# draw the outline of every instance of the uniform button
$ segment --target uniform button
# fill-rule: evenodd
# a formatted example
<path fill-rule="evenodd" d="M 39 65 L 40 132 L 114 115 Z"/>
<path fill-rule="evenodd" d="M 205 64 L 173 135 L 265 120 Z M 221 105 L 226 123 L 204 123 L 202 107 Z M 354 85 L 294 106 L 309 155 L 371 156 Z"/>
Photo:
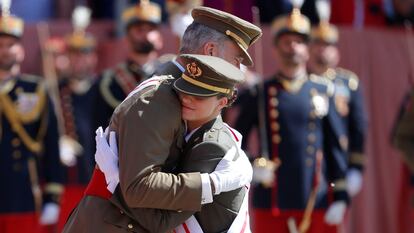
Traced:
<path fill-rule="evenodd" d="M 309 130 L 315 130 L 316 128 L 316 123 L 314 122 L 310 122 L 308 125 Z"/>
<path fill-rule="evenodd" d="M 11 142 L 13 147 L 17 147 L 21 145 L 21 142 L 19 138 L 15 138 L 11 140 L 13 141 Z"/>
<path fill-rule="evenodd" d="M 278 101 L 277 98 L 273 97 L 274 98 L 270 98 L 269 101 L 270 106 L 275 107 L 278 105 Z"/>
<path fill-rule="evenodd" d="M 12 156 L 15 160 L 16 158 L 16 160 L 21 158 L 22 156 L 20 151 L 13 151 Z"/>
<path fill-rule="evenodd" d="M 22 169 L 22 165 L 20 163 L 17 163 L 13 164 L 13 170 L 17 172 L 21 171 Z"/>
<path fill-rule="evenodd" d="M 280 135 L 276 135 L 278 134 L 272 136 L 272 142 L 278 144 L 281 142 L 281 138 Z"/>
<path fill-rule="evenodd" d="M 313 143 L 316 141 L 316 135 L 312 133 L 310 133 L 307 138 L 308 138 L 308 142 Z"/>
<path fill-rule="evenodd" d="M 132 229 L 133 227 L 133 225 L 131 223 L 127 225 L 128 229 Z"/>
<path fill-rule="evenodd" d="M 276 109 L 272 109 L 270 112 L 270 117 L 274 119 L 276 119 L 278 117 L 279 113 Z"/>
<path fill-rule="evenodd" d="M 181 213 L 183 211 L 180 209 L 176 211 L 179 213 Z"/>
<path fill-rule="evenodd" d="M 271 96 L 276 96 L 277 92 L 277 89 L 274 87 L 270 87 L 268 90 L 268 94 Z"/>
<path fill-rule="evenodd" d="M 276 122 L 272 122 L 271 125 L 271 129 L 274 131 L 278 131 L 280 129 L 280 125 Z"/>
<path fill-rule="evenodd" d="M 311 119 L 315 119 L 316 117 L 316 113 L 313 111 L 312 110 L 309 114 L 309 116 Z"/>
<path fill-rule="evenodd" d="M 307 162 L 305 162 L 307 167 L 311 167 L 313 164 L 313 159 L 309 158 L 307 158 L 306 161 Z"/>
<path fill-rule="evenodd" d="M 312 146 L 308 146 L 306 150 L 308 154 L 313 154 L 315 152 L 315 148 Z"/>
<path fill-rule="evenodd" d="M 120 214 L 123 215 L 125 213 L 121 210 L 120 209 Z"/>

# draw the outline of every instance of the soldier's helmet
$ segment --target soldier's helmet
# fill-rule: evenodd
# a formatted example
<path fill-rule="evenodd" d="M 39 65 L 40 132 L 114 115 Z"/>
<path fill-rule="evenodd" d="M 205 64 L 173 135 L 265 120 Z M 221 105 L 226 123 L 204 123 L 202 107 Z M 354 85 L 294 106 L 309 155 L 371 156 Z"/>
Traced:
<path fill-rule="evenodd" d="M 94 36 L 86 31 L 86 29 L 90 23 L 91 11 L 90 9 L 84 6 L 79 6 L 74 9 L 72 16 L 72 22 L 74 29 L 72 33 L 66 36 L 65 41 L 66 39 L 67 48 L 70 50 L 76 50 L 86 52 L 93 51 L 96 46 L 96 40 Z"/>
<path fill-rule="evenodd" d="M 11 1 L 9 0 L 2 0 L 0 3 L 1 3 L 1 7 L 0 28 L 0 35 L 5 35 L 14 37 L 18 39 L 20 39 L 23 34 L 24 25 L 24 21 L 20 18 L 11 14 L 10 9 Z"/>
<path fill-rule="evenodd" d="M 216 95 L 223 94 L 229 97 L 232 97 L 236 89 L 236 85 L 244 81 L 245 79 L 244 73 L 236 67 L 223 59 L 214 56 L 198 55 L 183 54 L 179 57 L 184 63 L 185 70 L 180 78 L 176 80 L 173 84 L 174 89 L 180 92 L 191 95 L 203 97 L 215 96 Z"/>
<path fill-rule="evenodd" d="M 138 23 L 143 22 L 149 23 L 155 25 L 159 25 L 161 22 L 161 7 L 156 3 L 151 2 L 148 0 L 141 0 L 140 2 L 135 5 L 132 6 L 123 11 L 122 16 L 122 21 L 124 24 L 126 29 L 127 29 L 133 25 Z"/>
<path fill-rule="evenodd" d="M 278 39 L 282 35 L 287 33 L 291 33 L 296 34 L 303 36 L 306 40 L 309 39 L 309 36 L 311 28 L 310 20 L 304 15 L 300 13 L 300 8 L 304 1 L 300 1 L 296 0 L 298 1 L 293 1 L 293 8 L 292 12 L 287 15 L 283 15 L 278 17 L 274 19 L 271 25 L 271 32 L 274 39 Z"/>
<path fill-rule="evenodd" d="M 325 43 L 332 44 L 336 44 L 338 40 L 338 31 L 337 27 L 329 23 L 330 15 L 330 5 L 328 1 L 322 1 L 320 0 L 316 2 L 316 6 L 320 21 L 318 25 L 312 28 L 311 33 L 311 40 L 324 42 Z"/>

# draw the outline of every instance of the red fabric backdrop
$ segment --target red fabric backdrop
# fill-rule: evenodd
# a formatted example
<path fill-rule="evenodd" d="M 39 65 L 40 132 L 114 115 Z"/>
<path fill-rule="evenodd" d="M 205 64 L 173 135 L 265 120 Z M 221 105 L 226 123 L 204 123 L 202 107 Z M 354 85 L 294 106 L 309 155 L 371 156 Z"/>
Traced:
<path fill-rule="evenodd" d="M 409 187 L 409 182 L 398 152 L 391 147 L 389 139 L 393 123 L 399 108 L 400 102 L 411 85 L 409 81 L 410 65 L 405 33 L 403 31 L 382 29 L 366 29 L 358 31 L 350 28 L 340 28 L 340 41 L 339 46 L 342 55 L 341 66 L 352 70 L 359 75 L 363 86 L 366 104 L 369 115 L 369 128 L 366 152 L 367 156 L 363 190 L 353 201 L 347 222 L 344 227 L 344 232 L 361 233 L 403 233 L 414 232 L 414 221 L 413 216 L 408 214 L 410 203 L 407 194 Z M 91 31 L 97 35 L 100 43 L 98 51 L 99 57 L 99 70 L 112 65 L 123 59 L 125 52 L 125 43 L 121 40 L 112 40 L 113 26 L 110 22 L 102 22 L 92 24 Z M 26 50 L 26 59 L 23 65 L 23 71 L 39 74 L 41 70 L 40 61 L 40 55 L 35 25 L 28 25 L 23 40 Z M 162 32 L 164 36 L 165 47 L 162 52 L 176 53 L 178 46 L 178 40 L 171 33 L 167 27 L 163 27 Z M 275 65 L 270 50 L 264 50 L 263 61 L 264 75 L 269 77 L 275 70 Z M 52 35 L 62 35 L 70 30 L 70 24 L 66 22 L 55 22 L 50 25 Z M 265 27 L 262 44 L 265 48 L 269 48 L 271 44 L 267 26 Z M 412 38 L 410 43 L 414 43 Z M 254 57 L 254 51 L 251 51 Z"/>

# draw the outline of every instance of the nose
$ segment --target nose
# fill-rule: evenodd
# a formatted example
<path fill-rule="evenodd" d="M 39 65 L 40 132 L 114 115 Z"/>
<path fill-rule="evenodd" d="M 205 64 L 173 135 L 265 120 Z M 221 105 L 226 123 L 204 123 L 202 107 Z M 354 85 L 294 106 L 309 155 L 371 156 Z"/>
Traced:
<path fill-rule="evenodd" d="M 191 96 L 184 94 L 180 94 L 180 98 L 182 103 L 190 103 L 191 101 Z"/>

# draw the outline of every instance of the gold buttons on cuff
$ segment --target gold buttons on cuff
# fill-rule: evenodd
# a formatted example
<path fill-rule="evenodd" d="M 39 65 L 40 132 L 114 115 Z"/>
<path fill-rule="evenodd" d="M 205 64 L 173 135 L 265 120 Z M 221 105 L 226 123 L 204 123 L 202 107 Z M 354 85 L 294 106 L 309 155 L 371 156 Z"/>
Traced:
<path fill-rule="evenodd" d="M 275 107 L 278 105 L 278 101 L 277 98 L 273 97 L 274 98 L 270 98 L 269 101 L 270 106 Z"/>
<path fill-rule="evenodd" d="M 127 225 L 128 229 L 132 229 L 133 227 L 133 225 L 131 223 Z"/>
<path fill-rule="evenodd" d="M 278 131 L 280 129 L 280 125 L 276 122 L 273 122 L 272 121 L 271 126 L 272 131 Z"/>
<path fill-rule="evenodd" d="M 278 144 L 281 142 L 281 137 L 278 135 L 273 135 L 272 138 L 272 142 Z"/>
<path fill-rule="evenodd" d="M 276 96 L 277 92 L 277 88 L 273 87 L 270 87 L 268 90 L 268 94 L 271 96 Z"/>
<path fill-rule="evenodd" d="M 315 130 L 316 128 L 316 123 L 314 122 L 310 122 L 308 125 L 309 130 Z"/>
<path fill-rule="evenodd" d="M 279 112 L 275 109 L 272 109 L 270 112 L 270 117 L 274 119 L 275 119 L 279 116 Z"/>
<path fill-rule="evenodd" d="M 19 138 L 16 138 L 12 139 L 11 143 L 13 147 L 17 147 L 21 145 L 21 142 Z"/>
<path fill-rule="evenodd" d="M 16 172 L 18 172 L 22 170 L 22 165 L 20 163 L 17 163 L 13 164 L 13 170 Z"/>
<path fill-rule="evenodd" d="M 307 138 L 309 143 L 315 143 L 316 141 L 316 135 L 314 133 L 310 133 Z"/>
<path fill-rule="evenodd" d="M 313 154 L 315 152 L 315 148 L 312 146 L 308 146 L 306 150 L 308 154 Z"/>
<path fill-rule="evenodd" d="M 13 151 L 12 156 L 14 159 L 20 159 L 22 156 L 20 151 Z"/>

